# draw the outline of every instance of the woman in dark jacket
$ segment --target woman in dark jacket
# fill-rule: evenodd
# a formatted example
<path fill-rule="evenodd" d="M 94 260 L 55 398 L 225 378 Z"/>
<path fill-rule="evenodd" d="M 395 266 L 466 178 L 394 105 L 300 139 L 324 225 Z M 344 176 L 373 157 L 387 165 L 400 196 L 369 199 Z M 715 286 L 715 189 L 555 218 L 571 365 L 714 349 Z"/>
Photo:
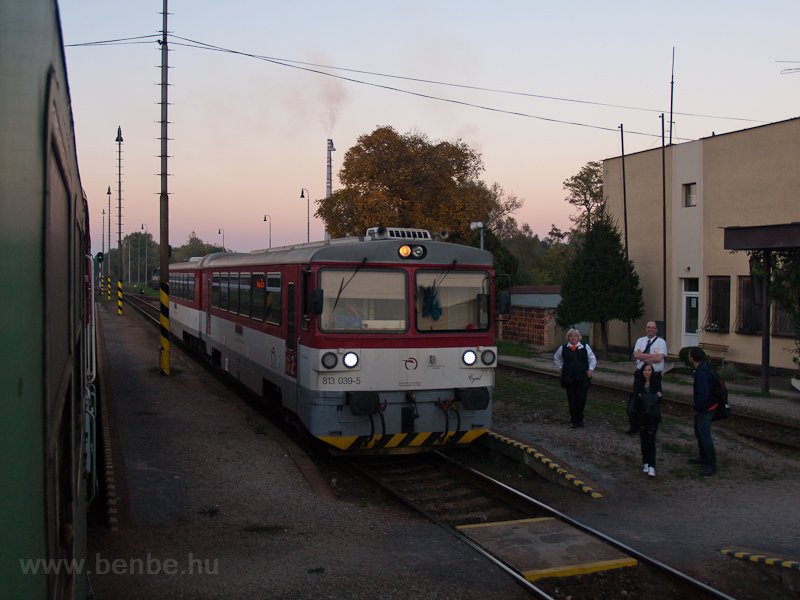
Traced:
<path fill-rule="evenodd" d="M 592 349 L 588 345 L 581 342 L 581 333 L 576 329 L 572 328 L 567 331 L 567 343 L 559 347 L 554 356 L 554 364 L 561 372 L 561 386 L 566 390 L 569 408 L 571 425 L 573 429 L 584 426 L 584 412 L 587 396 L 587 392 L 597 361 Z"/>
<path fill-rule="evenodd" d="M 661 374 L 654 372 L 652 364 L 643 364 L 645 365 L 635 373 L 633 393 L 635 397 L 634 402 L 636 417 L 639 425 L 640 441 L 643 466 L 642 471 L 651 477 L 655 477 L 656 450 L 655 446 L 657 429 L 661 419 L 660 408 L 660 402 L 662 397 Z"/>

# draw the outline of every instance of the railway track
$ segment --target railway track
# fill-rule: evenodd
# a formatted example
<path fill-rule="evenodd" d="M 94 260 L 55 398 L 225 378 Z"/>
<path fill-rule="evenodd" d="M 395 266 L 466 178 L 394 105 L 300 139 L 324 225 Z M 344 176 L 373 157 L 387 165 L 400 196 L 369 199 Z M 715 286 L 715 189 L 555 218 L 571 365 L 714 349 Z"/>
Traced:
<path fill-rule="evenodd" d="M 350 459 L 352 465 L 372 481 L 416 511 L 448 531 L 499 567 L 535 598 L 583 598 L 656 597 L 666 599 L 701 598 L 731 598 L 725 594 L 561 513 L 550 507 L 439 452 L 396 457 L 364 457 Z"/>
<path fill-rule="evenodd" d="M 726 431 L 775 449 L 786 449 L 800 453 L 800 424 L 746 413 L 740 410 L 734 405 L 731 417 L 723 421 L 715 422 L 714 427 L 720 427 Z M 662 410 L 665 414 L 681 417 L 689 417 L 692 413 L 691 396 L 667 393 L 662 403 Z M 516 373 L 525 376 L 539 379 L 544 378 L 551 380 L 557 385 L 558 374 L 547 370 L 523 367 L 518 365 L 498 364 L 498 369 Z M 629 388 L 601 381 L 594 377 L 592 384 L 592 388 L 600 388 L 619 395 L 620 401 L 624 401 L 630 392 Z"/>

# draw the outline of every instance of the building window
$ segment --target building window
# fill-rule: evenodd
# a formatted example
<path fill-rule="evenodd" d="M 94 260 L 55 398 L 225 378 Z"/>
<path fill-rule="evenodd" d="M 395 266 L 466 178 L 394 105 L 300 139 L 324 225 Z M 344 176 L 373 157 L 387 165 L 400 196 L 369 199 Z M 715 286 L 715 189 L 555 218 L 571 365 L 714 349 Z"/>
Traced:
<path fill-rule="evenodd" d="M 760 298 L 756 298 L 756 294 L 761 290 L 755 290 L 753 284 L 751 277 L 747 276 L 739 277 L 738 296 L 737 333 L 748 334 L 761 334 L 762 330 L 762 326 L 761 305 Z"/>
<path fill-rule="evenodd" d="M 703 329 L 708 332 L 724 333 L 728 333 L 730 328 L 730 277 L 726 276 L 713 276 L 709 278 L 709 296 L 706 320 Z"/>
<path fill-rule="evenodd" d="M 774 335 L 794 337 L 797 330 L 795 322 L 791 315 L 784 309 L 780 303 L 776 301 L 774 305 L 774 309 L 772 321 L 772 332 Z"/>
<path fill-rule="evenodd" d="M 686 207 L 692 207 L 696 206 L 697 200 L 696 183 L 689 183 L 683 185 L 684 205 Z"/>

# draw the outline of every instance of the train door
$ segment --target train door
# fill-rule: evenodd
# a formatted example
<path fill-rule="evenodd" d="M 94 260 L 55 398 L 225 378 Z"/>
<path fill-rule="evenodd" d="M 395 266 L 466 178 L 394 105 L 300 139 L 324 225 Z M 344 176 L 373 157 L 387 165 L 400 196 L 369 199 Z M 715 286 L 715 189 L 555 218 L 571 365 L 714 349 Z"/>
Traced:
<path fill-rule="evenodd" d="M 210 337 L 211 333 L 211 316 L 212 294 L 212 273 L 205 273 L 206 281 L 202 292 L 205 296 L 204 303 L 206 310 L 206 323 L 205 332 L 207 341 Z M 207 348 L 211 348 L 210 344 L 208 344 Z"/>
<path fill-rule="evenodd" d="M 297 337 L 298 333 L 297 326 L 297 319 L 295 283 L 291 282 L 287 285 L 286 295 L 287 315 L 287 334 L 286 345 L 285 368 L 285 373 L 293 378 L 297 378 Z"/>

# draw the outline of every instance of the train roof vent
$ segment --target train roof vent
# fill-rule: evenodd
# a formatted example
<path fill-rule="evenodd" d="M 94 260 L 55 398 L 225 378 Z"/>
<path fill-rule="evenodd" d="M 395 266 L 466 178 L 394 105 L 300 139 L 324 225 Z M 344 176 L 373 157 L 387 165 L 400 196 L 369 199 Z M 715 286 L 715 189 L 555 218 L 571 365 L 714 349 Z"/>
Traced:
<path fill-rule="evenodd" d="M 432 240 L 431 235 L 427 230 L 422 229 L 378 226 L 378 227 L 367 228 L 366 237 L 373 240 L 396 239 Z"/>

